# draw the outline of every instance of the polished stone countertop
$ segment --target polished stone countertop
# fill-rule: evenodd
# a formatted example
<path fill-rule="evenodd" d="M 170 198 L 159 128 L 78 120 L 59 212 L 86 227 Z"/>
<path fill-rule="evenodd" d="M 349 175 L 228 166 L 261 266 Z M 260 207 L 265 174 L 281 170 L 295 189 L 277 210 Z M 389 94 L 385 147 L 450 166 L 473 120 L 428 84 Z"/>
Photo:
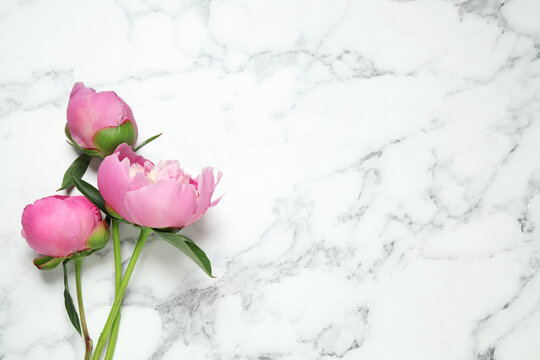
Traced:
<path fill-rule="evenodd" d="M 140 151 L 150 160 L 175 159 L 192 175 L 209 165 L 225 173 L 216 193 L 225 197 L 198 222 L 184 230 L 209 255 L 216 277 L 212 279 L 169 244 L 152 235 L 144 249 L 125 297 L 116 359 L 299 360 L 538 360 L 540 355 L 540 73 L 540 3 L 533 0 L 438 0 L 170 1 L 136 0 L 63 1 L 3 0 L 0 9 L 0 185 L 0 359 L 82 359 L 83 343 L 72 327 L 64 310 L 62 269 L 41 273 L 32 264 L 33 253 L 21 236 L 20 216 L 25 205 L 55 192 L 66 169 L 77 155 L 64 140 L 67 101 L 74 82 L 81 81 L 98 90 L 114 90 L 132 107 L 142 140 L 163 131 L 163 136 Z M 91 336 L 97 340 L 114 295 L 112 244 L 83 262 L 84 295 Z M 132 226 L 122 225 L 122 262 L 126 267 L 138 232 Z M 98 162 L 93 162 L 84 179 L 95 184 Z"/>

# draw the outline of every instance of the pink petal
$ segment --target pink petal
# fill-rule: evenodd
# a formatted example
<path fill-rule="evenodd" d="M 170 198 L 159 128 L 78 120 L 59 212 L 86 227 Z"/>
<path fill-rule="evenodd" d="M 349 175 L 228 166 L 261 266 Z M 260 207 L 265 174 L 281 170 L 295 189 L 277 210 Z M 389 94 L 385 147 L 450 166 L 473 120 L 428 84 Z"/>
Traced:
<path fill-rule="evenodd" d="M 133 124 L 137 133 L 137 128 L 132 111 L 126 103 L 112 91 L 107 91 L 103 92 L 100 92 L 90 95 L 90 105 L 94 121 L 92 123 L 93 135 L 99 130 L 108 127 L 121 125 L 124 121 L 131 121 Z"/>
<path fill-rule="evenodd" d="M 83 196 L 77 196 L 65 199 L 64 202 L 67 206 L 70 212 L 71 212 L 75 215 L 79 225 L 79 229 L 77 245 L 78 250 L 82 250 L 82 244 L 86 244 L 86 241 L 96 225 L 101 220 L 100 217 L 99 210 Z M 96 217 L 96 210 L 98 214 Z"/>
<path fill-rule="evenodd" d="M 50 197 L 35 201 L 32 205 L 25 207 L 22 218 L 22 223 L 25 237 L 30 247 L 40 254 L 51 256 L 66 256 L 76 251 L 80 250 L 79 233 L 80 228 L 76 214 L 70 210 L 63 200 L 56 197 Z"/>
<path fill-rule="evenodd" d="M 210 207 L 212 207 L 218 204 L 223 197 L 223 195 L 219 197 L 210 204 Z"/>
<path fill-rule="evenodd" d="M 131 179 L 129 175 L 129 160 L 119 161 L 118 157 L 115 154 L 105 157 L 98 170 L 98 187 L 101 194 L 107 204 L 116 212 L 124 218 L 127 213 L 124 207 L 124 198 L 126 193 L 129 189 L 131 184 Z"/>
<path fill-rule="evenodd" d="M 85 197 L 83 196 L 71 196 L 67 197 L 66 195 L 66 202 L 70 203 L 72 202 L 77 204 L 90 210 L 92 214 L 93 214 L 95 219 L 95 223 L 101 221 L 101 213 L 99 209 Z"/>
<path fill-rule="evenodd" d="M 216 200 L 217 202 L 211 203 L 211 199 L 214 191 L 217 184 L 214 180 L 213 167 L 208 167 L 203 169 L 201 175 L 198 176 L 196 180 L 198 188 L 199 195 L 197 199 L 197 208 L 193 216 L 186 225 L 190 225 L 199 219 L 207 210 L 211 206 L 216 205 L 219 200 Z M 218 181 L 219 181 L 223 173 L 219 172 L 218 175 Z"/>
<path fill-rule="evenodd" d="M 127 193 L 125 199 L 125 208 L 129 211 L 129 216 L 125 218 L 131 222 L 141 225 L 155 228 L 178 227 L 183 227 L 187 221 L 191 218 L 196 207 L 196 196 L 194 187 L 189 184 L 182 184 L 173 180 L 163 180 L 150 185 Z"/>
<path fill-rule="evenodd" d="M 222 177 L 223 174 L 220 170 L 218 173 L 217 179 L 214 186 L 214 192 L 218 184 Z M 218 204 L 223 197 L 223 195 L 217 198 L 217 199 L 210 203 L 210 207 L 212 207 Z"/>
<path fill-rule="evenodd" d="M 151 167 L 154 166 L 150 161 L 134 153 L 131 147 L 125 143 L 119 145 L 113 154 L 105 158 L 98 169 L 98 187 L 106 203 L 121 216 L 127 219 L 129 212 L 125 209 L 124 202 L 125 196 L 128 191 L 136 190 L 145 186 L 150 185 L 150 181 L 145 177 L 143 172 L 136 173 L 133 179 L 130 175 L 130 169 L 131 165 Z"/>
<path fill-rule="evenodd" d="M 74 96 L 81 90 L 86 89 L 87 92 L 96 92 L 91 88 L 89 88 L 85 86 L 83 82 L 78 82 L 76 83 L 75 83 L 70 94 L 70 99 Z"/>
<path fill-rule="evenodd" d="M 144 158 L 143 156 L 137 155 L 129 145 L 125 143 L 121 143 L 115 150 L 113 155 L 116 155 L 120 161 L 124 160 L 126 157 L 129 161 L 131 165 L 136 163 L 142 166 L 143 166 L 148 162 L 152 164 L 153 165 L 150 161 Z"/>
<path fill-rule="evenodd" d="M 126 121 L 131 121 L 137 133 L 137 126 L 132 112 L 129 106 L 119 97 L 115 93 L 110 91 L 102 92 L 96 92 L 91 88 L 85 87 L 83 83 L 76 83 L 73 87 L 67 109 L 67 120 L 69 129 L 72 137 L 79 145 L 85 148 L 94 148 L 93 137 L 97 131 L 107 127 L 114 127 L 119 125 Z"/>

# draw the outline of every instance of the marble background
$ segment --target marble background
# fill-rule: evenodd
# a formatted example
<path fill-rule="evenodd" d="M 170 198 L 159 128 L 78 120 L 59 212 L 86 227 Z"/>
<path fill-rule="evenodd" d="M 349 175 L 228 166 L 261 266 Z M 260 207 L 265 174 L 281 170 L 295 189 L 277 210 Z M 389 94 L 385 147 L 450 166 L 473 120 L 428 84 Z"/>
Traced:
<path fill-rule="evenodd" d="M 0 11 L 0 186 L 2 197 L 0 204 L 0 359 L 82 359 L 83 345 L 64 312 L 62 271 L 40 272 L 30 263 L 34 255 L 20 235 L 20 215 L 25 204 L 54 193 L 75 153 L 64 141 L 65 110 L 72 84 L 79 80 L 99 90 L 115 90 L 132 108 L 143 139 L 163 131 L 165 135 L 141 151 L 149 159 L 178 159 L 192 175 L 208 164 L 225 172 L 217 194 L 226 194 L 222 202 L 186 232 L 207 252 L 218 278 L 210 280 L 191 261 L 155 236 L 146 245 L 126 295 L 116 359 L 298 360 L 303 359 L 519 360 L 540 359 L 540 21 L 538 0 L 400 0 L 291 0 L 153 1 L 149 0 L 75 1 L 1 0 Z M 85 298 L 91 334 L 97 339 L 113 297 L 113 263 L 111 245 L 82 264 Z M 134 243 L 135 229 L 123 226 L 123 261 L 126 266 Z M 97 164 L 93 164 L 85 179 L 94 182 Z"/>

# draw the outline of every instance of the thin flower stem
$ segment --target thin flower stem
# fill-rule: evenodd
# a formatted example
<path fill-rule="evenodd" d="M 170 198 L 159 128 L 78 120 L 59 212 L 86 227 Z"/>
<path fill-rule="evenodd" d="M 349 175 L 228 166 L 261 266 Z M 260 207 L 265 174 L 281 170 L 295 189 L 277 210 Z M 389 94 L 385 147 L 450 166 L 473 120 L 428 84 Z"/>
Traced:
<path fill-rule="evenodd" d="M 118 336 L 120 320 L 120 312 L 119 312 L 113 323 L 112 329 L 111 330 L 109 342 L 105 356 L 104 360 L 109 360 L 113 359 L 116 343 L 117 338 Z"/>
<path fill-rule="evenodd" d="M 79 310 L 82 329 L 84 335 L 85 341 L 85 360 L 89 360 L 92 354 L 92 348 L 93 344 L 89 334 L 86 321 L 82 295 L 81 274 L 81 264 L 82 260 L 80 259 L 75 260 L 76 279 L 76 283 L 78 303 Z"/>
<path fill-rule="evenodd" d="M 119 229 L 119 224 L 117 220 L 113 218 L 111 221 L 112 228 L 113 244 L 114 253 L 115 269 L 115 298 L 117 297 L 119 292 L 122 279 L 121 256 Z M 121 309 L 119 309 L 113 324 L 110 337 L 105 356 L 105 360 L 110 360 L 113 358 L 118 335 L 121 315 Z"/>
<path fill-rule="evenodd" d="M 152 230 L 146 227 L 142 227 L 141 231 L 132 256 L 126 270 L 126 272 L 121 282 L 119 291 L 116 297 L 106 322 L 98 340 L 92 360 L 98 360 L 100 357 L 107 339 L 111 331 L 117 314 L 121 305 L 122 300 L 128 285 L 131 276 L 139 256 L 148 236 Z"/>

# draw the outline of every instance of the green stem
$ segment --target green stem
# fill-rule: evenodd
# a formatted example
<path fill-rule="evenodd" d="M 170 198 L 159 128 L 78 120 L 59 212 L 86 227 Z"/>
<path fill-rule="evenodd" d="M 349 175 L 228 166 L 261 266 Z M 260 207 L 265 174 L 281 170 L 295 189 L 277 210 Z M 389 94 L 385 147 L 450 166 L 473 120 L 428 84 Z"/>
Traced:
<path fill-rule="evenodd" d="M 113 218 L 111 221 L 112 228 L 113 244 L 114 253 L 115 269 L 115 298 L 118 297 L 122 279 L 121 256 L 120 250 L 120 246 L 119 225 L 117 220 Z M 118 335 L 121 315 L 121 309 L 119 309 L 114 321 L 107 349 L 105 356 L 105 360 L 110 360 L 113 358 Z"/>
<path fill-rule="evenodd" d="M 110 335 L 109 342 L 105 356 L 105 360 L 109 360 L 113 359 L 116 343 L 117 338 L 118 336 L 120 320 L 120 312 L 119 312 L 113 323 L 113 327 L 112 327 Z"/>
<path fill-rule="evenodd" d="M 81 278 L 81 265 L 82 259 L 78 259 L 73 262 L 75 262 L 76 278 L 76 283 L 78 303 L 79 310 L 81 323 L 84 336 L 85 340 L 85 349 L 86 347 L 85 356 L 85 360 L 89 360 L 92 354 L 92 348 L 93 344 L 88 331 L 85 315 L 83 303 L 82 293 Z"/>
<path fill-rule="evenodd" d="M 132 256 L 126 270 L 126 272 L 121 282 L 119 291 L 116 297 L 106 322 L 102 332 L 101 332 L 92 360 L 98 360 L 100 357 L 107 339 L 111 331 L 123 298 L 136 263 L 148 236 L 152 230 L 146 227 L 142 227 L 141 231 Z"/>

